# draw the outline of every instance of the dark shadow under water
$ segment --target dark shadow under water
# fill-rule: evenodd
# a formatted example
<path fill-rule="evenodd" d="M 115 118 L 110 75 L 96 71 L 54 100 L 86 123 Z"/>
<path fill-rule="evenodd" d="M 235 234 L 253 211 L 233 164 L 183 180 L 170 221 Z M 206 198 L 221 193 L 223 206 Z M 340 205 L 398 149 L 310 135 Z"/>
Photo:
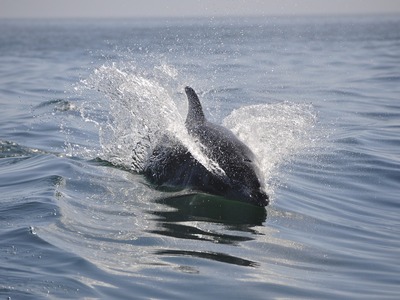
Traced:
<path fill-rule="evenodd" d="M 267 213 L 265 207 L 259 207 L 236 201 L 233 201 L 220 196 L 194 193 L 160 198 L 155 200 L 156 203 L 166 205 L 176 210 L 172 211 L 155 211 L 150 213 L 163 218 L 165 222 L 198 221 L 205 221 L 218 223 L 222 223 L 228 226 L 232 229 L 243 231 L 253 231 L 250 227 L 259 226 L 266 221 Z"/>
<path fill-rule="evenodd" d="M 232 201 L 221 197 L 204 194 L 186 194 L 160 198 L 153 200 L 158 204 L 162 204 L 158 210 L 148 212 L 155 217 L 156 227 L 149 232 L 159 235 L 181 239 L 186 239 L 216 243 L 236 246 L 243 242 L 249 241 L 255 239 L 254 235 L 261 234 L 253 227 L 260 226 L 266 221 L 267 215 L 266 209 L 235 201 Z M 196 258 L 207 259 L 241 266 L 254 267 L 260 265 L 256 262 L 219 252 L 175 249 L 163 249 L 155 251 L 155 255 L 168 256 L 188 256 Z M 191 222 L 200 222 L 209 223 L 215 225 L 222 225 L 226 230 L 204 230 L 191 224 Z M 231 234 L 226 232 L 231 230 Z"/>

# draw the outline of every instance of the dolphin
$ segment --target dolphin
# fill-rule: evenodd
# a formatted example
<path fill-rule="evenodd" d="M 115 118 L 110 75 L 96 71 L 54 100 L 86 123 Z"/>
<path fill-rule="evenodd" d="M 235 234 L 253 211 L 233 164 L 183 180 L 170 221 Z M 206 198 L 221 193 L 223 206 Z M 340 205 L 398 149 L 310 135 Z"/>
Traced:
<path fill-rule="evenodd" d="M 198 161 L 178 139 L 168 135 L 162 137 L 146 161 L 143 172 L 148 181 L 160 188 L 176 188 L 180 189 L 187 188 L 215 195 L 219 195 L 228 199 L 245 202 L 254 205 L 263 207 L 269 204 L 269 198 L 261 186 L 259 171 L 254 162 L 255 157 L 251 150 L 228 129 L 210 122 L 206 119 L 199 99 L 196 93 L 192 88 L 187 86 L 185 90 L 188 100 L 188 111 L 185 126 L 190 136 L 201 144 L 203 153 L 218 165 L 220 172 L 211 171 Z"/>

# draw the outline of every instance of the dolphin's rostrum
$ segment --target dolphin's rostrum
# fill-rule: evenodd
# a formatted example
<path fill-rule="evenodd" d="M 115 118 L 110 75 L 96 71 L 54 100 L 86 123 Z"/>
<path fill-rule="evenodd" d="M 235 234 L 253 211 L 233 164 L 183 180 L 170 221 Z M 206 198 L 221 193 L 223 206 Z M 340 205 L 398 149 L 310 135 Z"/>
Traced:
<path fill-rule="evenodd" d="M 192 88 L 187 86 L 185 90 L 189 103 L 187 116 L 185 124 L 189 134 L 202 145 L 202 149 L 205 155 L 217 164 L 223 172 L 213 172 L 208 170 L 198 161 L 194 157 L 184 145 L 175 138 L 165 135 L 160 141 L 151 154 L 144 169 L 144 174 L 149 181 L 159 187 L 188 188 L 212 194 L 223 196 L 228 199 L 241 201 L 260 206 L 266 206 L 269 202 L 268 196 L 261 188 L 259 172 L 257 167 L 254 163 L 254 155 L 248 147 L 242 142 L 229 130 L 221 126 L 208 122 L 204 115 L 200 101 L 196 93 Z"/>

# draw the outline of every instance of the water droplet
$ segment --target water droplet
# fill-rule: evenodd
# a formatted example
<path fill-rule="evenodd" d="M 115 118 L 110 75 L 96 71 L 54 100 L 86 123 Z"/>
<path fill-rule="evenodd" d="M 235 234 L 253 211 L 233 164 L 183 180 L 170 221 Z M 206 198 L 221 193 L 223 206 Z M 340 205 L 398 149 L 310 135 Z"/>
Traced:
<path fill-rule="evenodd" d="M 32 226 L 29 227 L 29 232 L 34 235 L 36 235 L 37 234 L 34 227 Z"/>

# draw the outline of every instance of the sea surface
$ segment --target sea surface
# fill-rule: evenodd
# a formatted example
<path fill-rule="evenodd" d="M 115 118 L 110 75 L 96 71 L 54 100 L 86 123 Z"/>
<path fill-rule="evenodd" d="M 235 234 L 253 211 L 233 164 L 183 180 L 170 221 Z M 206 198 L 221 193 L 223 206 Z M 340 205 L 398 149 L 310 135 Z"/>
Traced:
<path fill-rule="evenodd" d="M 123 20 L 0 20 L 0 299 L 384 299 L 400 299 L 400 16 L 342 17 L 291 17 Z M 211 163 L 183 128 L 188 104 L 183 90 L 187 84 L 198 92 L 208 120 L 229 128 L 252 149 L 256 156 L 271 203 L 266 209 L 188 190 L 171 192 L 155 189 L 140 174 L 148 154 L 163 133 L 173 134 L 183 141 L 212 172 Z"/>

